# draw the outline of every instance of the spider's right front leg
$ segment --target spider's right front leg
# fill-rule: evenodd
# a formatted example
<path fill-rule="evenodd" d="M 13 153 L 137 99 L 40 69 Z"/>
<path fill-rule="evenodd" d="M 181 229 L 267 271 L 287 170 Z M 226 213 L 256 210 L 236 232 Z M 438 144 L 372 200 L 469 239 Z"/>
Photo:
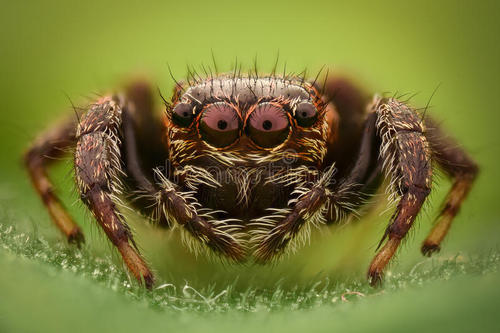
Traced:
<path fill-rule="evenodd" d="M 129 229 L 116 206 L 114 197 L 120 194 L 120 179 L 123 173 L 120 153 L 122 113 L 125 104 L 117 98 L 105 97 L 92 106 L 82 118 L 76 134 L 75 169 L 77 184 L 82 199 L 91 211 L 111 242 L 116 246 L 129 269 L 139 282 L 143 281 L 147 288 L 151 288 L 154 281 L 153 275 L 138 252 Z"/>
<path fill-rule="evenodd" d="M 190 235 L 217 254 L 220 254 L 234 261 L 241 261 L 245 255 L 245 249 L 238 239 L 239 224 L 233 224 L 238 221 L 233 219 L 219 220 L 208 211 L 204 209 L 200 209 L 196 199 L 192 196 L 192 192 L 184 192 L 180 190 L 178 186 L 166 178 L 159 170 L 155 170 L 157 176 L 160 180 L 158 186 L 161 188 L 155 192 L 150 192 L 154 199 L 158 209 L 163 216 L 169 221 L 173 220 L 185 229 Z"/>
<path fill-rule="evenodd" d="M 161 224 L 167 224 L 174 221 L 190 234 L 200 243 L 205 245 L 216 253 L 221 254 L 233 260 L 238 261 L 244 258 L 244 249 L 238 240 L 238 224 L 230 224 L 235 220 L 216 220 L 215 216 L 205 209 L 201 209 L 191 192 L 182 191 L 181 187 L 170 180 L 158 169 L 154 169 L 157 183 L 153 183 L 151 179 L 140 164 L 138 141 L 132 118 L 129 114 L 125 113 L 123 119 L 124 143 L 128 173 L 134 180 L 141 193 L 136 199 L 146 199 L 145 203 L 147 212 L 152 209 L 156 209 L 155 219 Z"/>

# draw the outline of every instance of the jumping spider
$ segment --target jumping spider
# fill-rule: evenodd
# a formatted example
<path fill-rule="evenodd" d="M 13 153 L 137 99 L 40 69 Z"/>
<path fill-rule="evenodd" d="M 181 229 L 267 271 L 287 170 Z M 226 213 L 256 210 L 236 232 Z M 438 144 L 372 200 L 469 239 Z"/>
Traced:
<path fill-rule="evenodd" d="M 61 204 L 46 173 L 46 168 L 70 148 L 74 148 L 74 169 L 77 187 L 82 200 L 121 255 L 132 274 L 149 289 L 153 286 L 154 277 L 138 250 L 130 230 L 118 209 L 120 199 L 127 198 L 130 205 L 154 218 L 160 226 L 178 225 L 190 238 L 190 244 L 238 262 L 252 256 L 258 262 L 268 262 L 304 240 L 311 225 L 337 222 L 359 209 L 386 179 L 398 204 L 367 273 L 372 285 L 380 282 L 384 270 L 413 223 L 431 189 L 432 162 L 436 163 L 454 182 L 434 227 L 422 245 L 422 253 L 427 256 L 437 251 L 472 184 L 478 171 L 477 165 L 453 140 L 445 136 L 434 121 L 397 98 L 374 97 L 370 99 L 349 81 L 341 78 L 328 79 L 321 85 L 298 78 L 274 75 L 266 76 L 218 75 L 176 84 L 171 102 L 165 102 L 166 114 L 160 122 L 153 111 L 154 94 L 147 83 L 135 82 L 118 94 L 103 97 L 85 109 L 81 116 L 74 117 L 42 135 L 25 154 L 25 162 L 34 185 L 55 223 L 71 242 L 84 242 L 83 234 Z"/>

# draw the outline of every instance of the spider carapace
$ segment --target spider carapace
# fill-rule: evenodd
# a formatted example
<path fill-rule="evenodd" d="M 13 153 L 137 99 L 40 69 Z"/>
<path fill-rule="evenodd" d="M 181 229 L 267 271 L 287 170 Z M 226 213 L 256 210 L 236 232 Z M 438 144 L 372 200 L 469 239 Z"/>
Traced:
<path fill-rule="evenodd" d="M 303 79 L 271 75 L 267 77 L 219 75 L 176 85 L 171 102 L 165 101 L 166 111 L 161 119 L 154 111 L 154 94 L 147 82 L 135 82 L 116 94 L 105 96 L 88 106 L 79 117 L 73 117 L 41 135 L 24 156 L 33 183 L 57 226 L 73 242 L 83 242 L 83 234 L 56 196 L 46 172 L 47 166 L 70 148 L 74 148 L 74 170 L 77 188 L 82 200 L 121 255 L 128 268 L 139 281 L 151 288 L 154 282 L 153 274 L 139 252 L 124 218 L 119 211 L 119 203 L 123 201 L 155 219 L 160 226 L 179 225 L 192 249 L 205 249 L 234 261 L 253 260 L 262 263 L 275 259 L 288 250 L 294 250 L 307 239 L 311 226 L 338 222 L 359 210 L 382 184 L 388 184 L 392 197 L 398 203 L 367 274 L 372 285 L 380 282 L 384 270 L 413 223 L 431 189 L 433 164 L 442 169 L 454 181 L 434 227 L 421 246 L 425 256 L 437 251 L 476 176 L 478 168 L 472 159 L 428 117 L 424 117 L 407 103 L 392 97 L 368 97 L 347 79 L 331 78 L 320 85 Z"/>

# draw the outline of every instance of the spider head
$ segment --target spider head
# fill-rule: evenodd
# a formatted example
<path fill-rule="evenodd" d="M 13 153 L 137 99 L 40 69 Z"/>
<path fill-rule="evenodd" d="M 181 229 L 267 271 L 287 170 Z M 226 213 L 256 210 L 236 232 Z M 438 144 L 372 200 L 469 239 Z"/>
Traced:
<path fill-rule="evenodd" d="M 280 207 L 286 204 L 294 187 L 290 179 L 286 180 L 287 173 L 296 173 L 300 168 L 307 177 L 314 176 L 314 169 L 320 167 L 326 153 L 326 146 L 330 133 L 326 104 L 316 89 L 308 83 L 276 77 L 231 77 L 222 76 L 201 81 L 193 85 L 176 89 L 172 104 L 167 110 L 167 138 L 170 161 L 180 182 L 199 194 L 199 200 L 214 208 L 228 210 L 237 215 L 242 207 L 247 211 L 251 204 L 254 212 L 270 207 Z"/>

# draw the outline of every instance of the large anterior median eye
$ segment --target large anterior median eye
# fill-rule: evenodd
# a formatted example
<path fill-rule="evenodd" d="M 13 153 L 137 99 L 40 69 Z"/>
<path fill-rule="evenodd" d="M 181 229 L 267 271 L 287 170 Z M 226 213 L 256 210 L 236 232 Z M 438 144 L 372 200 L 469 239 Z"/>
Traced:
<path fill-rule="evenodd" d="M 230 105 L 223 102 L 208 105 L 203 111 L 200 123 L 200 133 L 203 139 L 215 147 L 225 147 L 230 145 L 238 139 L 240 130 L 240 119 L 235 109 Z"/>
<path fill-rule="evenodd" d="M 279 106 L 271 103 L 261 103 L 254 110 L 249 117 L 247 131 L 253 142 L 259 146 L 265 148 L 269 148 L 277 146 L 287 139 L 290 129 L 289 122 L 286 111 Z"/>

